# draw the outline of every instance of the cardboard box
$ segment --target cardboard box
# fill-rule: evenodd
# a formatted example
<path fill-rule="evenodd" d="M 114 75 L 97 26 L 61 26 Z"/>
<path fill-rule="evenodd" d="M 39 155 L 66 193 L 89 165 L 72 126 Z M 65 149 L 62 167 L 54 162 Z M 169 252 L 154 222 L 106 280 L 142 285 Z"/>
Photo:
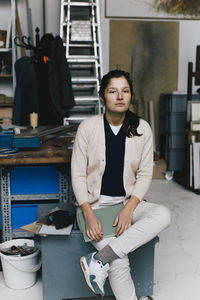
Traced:
<path fill-rule="evenodd" d="M 1 124 L 5 125 L 6 124 L 12 124 L 12 107 L 1 107 L 0 105 L 0 120 Z"/>
<path fill-rule="evenodd" d="M 161 159 L 154 161 L 153 175 L 153 179 L 165 179 L 165 175 L 166 169 L 167 168 L 166 163 L 164 159 Z"/>

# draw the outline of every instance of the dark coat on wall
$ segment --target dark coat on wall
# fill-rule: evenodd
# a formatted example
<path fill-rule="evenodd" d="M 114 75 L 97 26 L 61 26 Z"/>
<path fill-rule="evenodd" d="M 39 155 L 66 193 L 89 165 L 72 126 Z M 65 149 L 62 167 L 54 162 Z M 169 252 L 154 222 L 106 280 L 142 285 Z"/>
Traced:
<path fill-rule="evenodd" d="M 70 112 L 70 109 L 75 105 L 70 71 L 64 51 L 62 39 L 58 36 L 50 41 L 48 46 L 49 60 L 45 63 L 43 60 L 43 56 L 47 53 L 39 53 L 39 55 L 31 57 L 23 57 L 17 60 L 15 64 L 16 78 L 16 85 L 14 101 L 13 116 L 13 124 L 20 125 L 29 125 L 29 112 L 38 112 L 39 116 L 39 125 L 59 125 L 63 123 L 63 117 L 68 116 Z"/>

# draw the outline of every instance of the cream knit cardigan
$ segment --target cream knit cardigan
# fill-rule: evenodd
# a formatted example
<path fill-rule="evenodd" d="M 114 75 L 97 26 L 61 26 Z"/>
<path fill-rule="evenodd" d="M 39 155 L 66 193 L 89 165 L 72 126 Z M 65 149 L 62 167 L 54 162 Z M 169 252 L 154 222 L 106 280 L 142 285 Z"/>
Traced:
<path fill-rule="evenodd" d="M 91 203 L 98 201 L 100 194 L 102 177 L 105 169 L 106 158 L 105 155 L 105 136 L 103 115 L 98 115 L 83 121 L 79 126 L 77 132 L 73 148 L 71 164 L 72 184 L 73 189 L 78 205 L 81 205 L 87 201 Z M 145 120 L 141 119 L 137 131 L 143 135 L 141 136 L 135 136 L 130 138 L 126 137 L 125 148 L 124 166 L 123 179 L 124 187 L 126 194 L 126 199 L 133 195 L 142 200 L 144 197 L 151 183 L 153 168 L 153 141 L 151 128 Z"/>

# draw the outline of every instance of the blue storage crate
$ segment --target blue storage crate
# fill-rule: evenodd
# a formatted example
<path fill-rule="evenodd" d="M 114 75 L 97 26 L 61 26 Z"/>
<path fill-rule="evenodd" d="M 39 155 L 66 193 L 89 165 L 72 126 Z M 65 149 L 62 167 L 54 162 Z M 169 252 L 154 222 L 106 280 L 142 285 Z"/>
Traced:
<path fill-rule="evenodd" d="M 186 94 L 182 94 L 172 93 L 174 94 L 166 95 L 168 99 L 164 99 L 167 101 L 167 111 L 170 112 L 187 112 L 187 96 Z M 192 96 L 192 100 L 195 101 L 200 101 L 200 95 L 198 94 L 193 94 Z"/>
<path fill-rule="evenodd" d="M 167 166 L 167 170 L 172 171 L 179 171 L 183 170 L 185 161 L 185 152 L 186 138 L 185 138 L 187 123 L 187 94 L 175 92 L 168 94 L 162 94 L 160 98 L 160 156 L 166 160 Z M 192 101 L 200 101 L 200 94 L 192 94 Z"/>
<path fill-rule="evenodd" d="M 185 149 L 167 149 L 166 154 L 165 152 L 166 157 L 165 157 L 167 165 L 167 170 L 170 171 L 180 171 L 184 169 L 185 157 Z"/>
<path fill-rule="evenodd" d="M 33 222 L 37 220 L 37 213 L 38 205 L 36 204 L 17 204 L 15 205 L 11 205 L 11 213 L 12 225 L 12 229 L 17 229 L 22 226 L 26 225 Z M 1 223 L 1 212 L 0 214 L 0 225 Z"/>
<path fill-rule="evenodd" d="M 186 143 L 186 139 L 185 134 L 171 134 L 166 137 L 167 142 L 166 144 L 167 148 L 172 148 L 170 149 L 179 148 L 185 148 Z"/>
<path fill-rule="evenodd" d="M 179 112 L 181 113 L 172 113 L 168 114 L 168 115 L 166 119 L 166 131 L 169 133 L 184 133 L 186 128 L 186 122 L 187 118 L 186 113 L 182 112 L 184 113 Z"/>
<path fill-rule="evenodd" d="M 16 167 L 11 171 L 10 176 L 10 185 L 11 195 L 18 194 L 59 194 L 59 171 L 55 167 L 51 166 L 22 166 Z"/>
<path fill-rule="evenodd" d="M 168 104 L 167 109 L 168 112 L 186 112 L 187 110 L 187 97 L 185 93 L 185 95 L 177 94 L 171 94 L 168 100 Z"/>

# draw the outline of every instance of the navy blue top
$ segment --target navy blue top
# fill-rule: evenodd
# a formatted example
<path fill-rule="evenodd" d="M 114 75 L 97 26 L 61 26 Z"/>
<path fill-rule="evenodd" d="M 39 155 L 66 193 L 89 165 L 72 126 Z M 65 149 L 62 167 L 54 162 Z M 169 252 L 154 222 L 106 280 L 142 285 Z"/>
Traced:
<path fill-rule="evenodd" d="M 109 124 L 106 119 L 104 114 L 104 126 L 105 133 L 106 155 L 106 165 L 102 180 L 101 193 L 102 195 L 115 196 L 125 196 L 125 192 L 123 182 L 124 159 L 125 149 L 125 141 L 126 137 L 123 131 L 122 125 L 117 135 L 114 134 Z"/>

